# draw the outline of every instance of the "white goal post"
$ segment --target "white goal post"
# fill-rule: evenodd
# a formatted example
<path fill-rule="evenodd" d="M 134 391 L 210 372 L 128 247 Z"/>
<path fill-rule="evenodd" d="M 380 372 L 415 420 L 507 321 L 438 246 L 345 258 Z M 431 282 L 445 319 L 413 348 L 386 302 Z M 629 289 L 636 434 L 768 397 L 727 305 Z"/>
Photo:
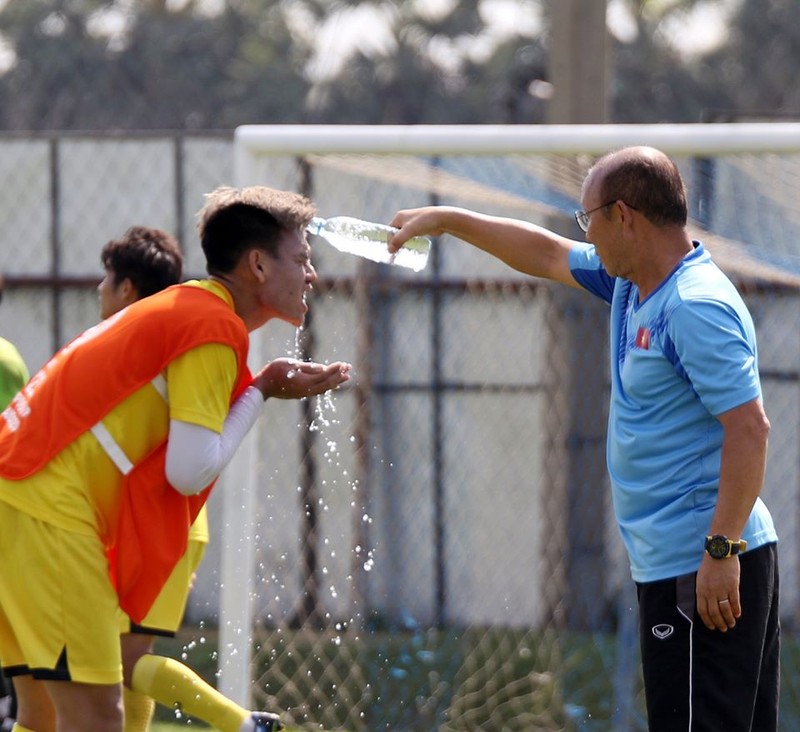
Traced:
<path fill-rule="evenodd" d="M 788 154 L 800 160 L 800 123 L 757 122 L 728 124 L 591 125 L 429 126 L 244 125 L 236 129 L 234 140 L 234 182 L 237 187 L 264 183 L 264 162 L 273 158 L 338 155 L 401 156 L 510 156 L 541 155 L 596 156 L 616 148 L 632 145 L 654 146 L 673 156 L 712 158 L 745 153 L 763 156 Z M 240 703 L 247 704 L 250 697 L 250 665 L 252 641 L 256 530 L 254 518 L 257 514 L 254 465 L 258 457 L 255 429 L 224 473 L 217 491 L 223 493 L 223 535 L 217 539 L 222 547 L 219 631 L 220 690 Z M 262 356 L 262 334 L 251 333 L 251 366 L 260 366 Z M 800 257 L 800 252 L 781 252 L 787 256 Z"/>

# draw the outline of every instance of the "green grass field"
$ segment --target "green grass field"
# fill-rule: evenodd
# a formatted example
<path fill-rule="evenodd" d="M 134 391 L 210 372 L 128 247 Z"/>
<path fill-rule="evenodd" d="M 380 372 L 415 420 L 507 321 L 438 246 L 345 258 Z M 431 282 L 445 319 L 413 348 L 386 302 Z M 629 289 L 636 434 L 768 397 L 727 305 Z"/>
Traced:
<path fill-rule="evenodd" d="M 202 726 L 196 722 L 189 728 L 186 724 L 162 722 L 153 722 L 151 726 L 151 732 L 186 732 L 187 729 L 199 729 L 204 731 L 202 732 L 218 732 L 215 728 L 211 728 L 206 726 Z M 291 728 L 285 728 L 286 732 L 291 732 Z"/>
<path fill-rule="evenodd" d="M 529 631 L 501 629 L 415 633 L 393 633 L 381 627 L 357 639 L 344 638 L 352 647 L 344 654 L 342 646 L 319 642 L 316 634 L 305 632 L 285 632 L 264 642 L 274 648 L 281 661 L 276 669 L 265 667 L 258 672 L 265 689 L 271 684 L 275 690 L 276 708 L 290 709 L 297 704 L 298 681 L 284 693 L 274 675 L 297 680 L 299 659 L 317 658 L 312 683 L 315 693 L 332 679 L 347 679 L 354 659 L 358 659 L 360 673 L 331 693 L 332 705 L 343 717 L 336 722 L 328 708 L 325 727 L 329 729 L 347 729 L 350 722 L 336 705 L 337 694 L 347 693 L 358 704 L 365 686 L 376 696 L 365 709 L 363 724 L 368 728 L 377 725 L 409 729 L 409 723 L 434 726 L 451 704 L 453 688 L 450 683 L 468 655 L 479 670 L 483 668 L 483 658 L 509 657 L 503 673 L 504 683 L 527 696 L 528 714 L 552 716 L 557 711 L 562 718 L 553 675 L 546 669 L 553 640 Z M 564 691 L 581 691 L 567 696 L 579 714 L 583 709 L 591 710 L 593 721 L 607 721 L 610 693 L 605 656 L 613 653 L 613 640 L 594 637 L 576 637 L 573 643 L 562 643 L 561 647 L 568 660 L 560 662 Z M 158 639 L 156 652 L 180 658 L 213 685 L 216 669 L 216 632 L 204 628 L 205 644 L 189 643 L 198 632 L 187 627 L 174 639 Z M 210 730 L 208 726 L 196 719 L 176 719 L 174 711 L 159 706 L 156 712 L 157 732 L 176 732 L 189 726 L 198 730 Z M 313 707 L 309 718 L 312 723 L 321 721 L 322 711 Z M 418 699 L 425 694 L 428 701 L 423 710 L 410 702 Z M 484 720 L 477 718 L 472 711 L 476 730 Z M 357 682 L 358 688 L 347 689 L 345 684 Z M 519 649 L 532 649 L 536 652 L 522 653 Z"/>
<path fill-rule="evenodd" d="M 342 666 L 332 677 L 344 678 L 357 648 L 361 671 L 358 683 L 366 682 L 376 696 L 367 709 L 364 725 L 375 727 L 376 718 L 383 728 L 411 729 L 432 728 L 452 702 L 447 685 L 431 686 L 431 678 L 451 679 L 464 662 L 463 653 L 468 649 L 478 674 L 484 663 L 476 655 L 477 643 L 468 637 L 477 630 L 459 632 L 428 632 L 422 635 L 375 631 L 352 641 L 352 653 L 341 654 L 341 646 L 321 649 L 302 633 L 283 633 L 270 641 L 276 648 L 290 642 L 292 653 L 281 653 L 281 673 L 292 679 L 295 672 L 290 664 L 313 653 L 320 656 L 320 667 L 328 669 L 338 664 Z M 559 729 L 601 732 L 610 728 L 616 710 L 614 686 L 618 640 L 613 633 L 559 633 L 557 643 L 554 636 L 509 629 L 484 630 L 478 633 L 483 658 L 506 658 L 509 662 L 503 670 L 503 684 L 513 691 L 525 680 L 538 680 L 536 689 L 527 695 L 528 713 L 560 711 Z M 209 643 L 188 648 L 187 643 L 199 631 L 186 628 L 176 639 L 159 639 L 156 651 L 182 659 L 213 684 L 216 668 L 216 633 L 207 629 L 202 630 Z M 784 671 L 781 688 L 781 730 L 800 732 L 800 714 L 794 670 L 800 666 L 800 638 L 787 631 L 782 640 L 782 666 Z M 174 711 L 159 706 L 152 728 L 156 732 L 178 732 L 187 728 L 205 732 L 218 732 L 196 719 L 176 719 Z M 416 699 L 426 693 L 435 704 L 425 719 L 433 724 L 426 727 L 409 725 L 408 699 Z M 632 730 L 646 730 L 638 665 L 634 665 Z M 293 696 L 282 697 L 280 689 L 276 692 L 276 708 L 288 709 L 297 702 Z M 261 684 L 271 683 L 268 668 L 260 669 Z M 483 720 L 473 717 L 474 729 L 481 729 Z M 414 708 L 412 721 L 419 722 L 420 709 Z M 328 729 L 343 729 L 342 725 L 328 722 Z M 552 645 L 555 655 L 540 652 Z M 534 653 L 519 653 L 524 648 L 534 649 Z M 359 689 L 352 689 L 355 700 Z M 434 700 L 434 692 L 443 696 Z"/>

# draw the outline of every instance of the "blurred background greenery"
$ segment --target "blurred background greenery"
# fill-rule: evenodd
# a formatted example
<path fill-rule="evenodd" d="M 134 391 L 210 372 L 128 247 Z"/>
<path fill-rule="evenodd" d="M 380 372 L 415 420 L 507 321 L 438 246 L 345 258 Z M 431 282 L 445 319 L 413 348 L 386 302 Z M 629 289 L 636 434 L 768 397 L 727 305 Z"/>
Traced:
<path fill-rule="evenodd" d="M 800 79 L 796 73 L 800 44 L 800 2 L 767 0 L 607 0 L 607 12 L 580 20 L 573 43 L 555 44 L 551 32 L 554 4 L 547 0 L 299 0 L 290 2 L 254 0 L 0 0 L 0 130 L 229 129 L 244 123 L 462 124 L 544 122 L 551 93 L 551 55 L 564 51 L 575 61 L 595 50 L 586 46 L 586 24 L 607 23 L 593 35 L 608 33 L 608 122 L 679 122 L 797 116 L 800 106 Z"/>

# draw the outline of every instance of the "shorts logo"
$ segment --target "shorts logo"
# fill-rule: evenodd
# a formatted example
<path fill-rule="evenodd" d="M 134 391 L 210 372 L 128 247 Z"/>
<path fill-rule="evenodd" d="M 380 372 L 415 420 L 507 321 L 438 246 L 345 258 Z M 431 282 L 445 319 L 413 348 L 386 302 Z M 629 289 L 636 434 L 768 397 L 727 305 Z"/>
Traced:
<path fill-rule="evenodd" d="M 652 632 L 655 637 L 660 640 L 664 640 L 673 634 L 674 630 L 674 626 L 667 624 L 660 624 L 652 627 Z"/>

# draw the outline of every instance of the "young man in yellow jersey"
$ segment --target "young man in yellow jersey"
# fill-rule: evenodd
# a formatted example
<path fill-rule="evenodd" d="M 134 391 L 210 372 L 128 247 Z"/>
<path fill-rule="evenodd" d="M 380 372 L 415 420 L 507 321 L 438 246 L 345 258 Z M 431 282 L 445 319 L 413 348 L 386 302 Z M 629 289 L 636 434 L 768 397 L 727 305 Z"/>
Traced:
<path fill-rule="evenodd" d="M 185 713 L 201 719 L 222 732 L 253 732 L 278 728 L 276 715 L 246 710 L 225 697 L 180 661 L 153 655 L 155 637 L 174 637 L 182 621 L 194 575 L 204 555 L 209 538 L 207 513 L 204 506 L 190 528 L 187 551 L 176 566 L 147 615 L 138 625 L 124 616 L 121 637 L 124 680 L 125 732 L 147 732 L 157 702 L 169 708 L 179 707 Z M 109 241 L 100 252 L 105 275 L 98 287 L 100 314 L 105 320 L 126 306 L 181 281 L 183 262 L 178 240 L 160 229 L 134 226 L 120 238 Z"/>
<path fill-rule="evenodd" d="M 123 690 L 126 732 L 147 732 L 157 702 L 171 708 L 178 704 L 185 713 L 198 717 L 223 732 L 241 732 L 274 726 L 276 715 L 245 710 L 220 694 L 181 662 L 152 655 L 155 637 L 173 637 L 181 624 L 193 578 L 203 556 L 209 539 L 207 514 L 204 507 L 190 529 L 187 549 L 148 614 L 139 625 L 124 616 L 121 629 L 123 667 L 126 683 Z M 100 252 L 105 275 L 98 287 L 100 315 L 104 320 L 130 304 L 180 282 L 183 266 L 181 250 L 175 237 L 159 229 L 133 226 L 121 237 L 108 242 Z M 25 381 L 17 385 L 5 403 L 21 388 Z"/>
<path fill-rule="evenodd" d="M 143 621 L 187 545 L 188 531 L 214 482 L 270 398 L 301 398 L 326 392 L 348 381 L 350 365 L 339 362 L 325 365 L 282 358 L 268 363 L 252 377 L 247 369 L 247 334 L 276 317 L 300 327 L 307 310 L 305 297 L 316 279 L 304 230 L 315 212 L 311 202 L 296 194 L 256 187 L 215 190 L 200 213 L 199 232 L 210 278 L 182 284 L 136 302 L 75 339 L 40 370 L 0 416 L 0 522 L 14 530 L 0 534 L 0 658 L 6 671 L 15 676 L 19 700 L 18 730 L 122 732 L 122 668 L 118 614 L 120 606 L 139 624 Z M 37 702 L 42 688 L 53 702 L 55 720 Z"/>

